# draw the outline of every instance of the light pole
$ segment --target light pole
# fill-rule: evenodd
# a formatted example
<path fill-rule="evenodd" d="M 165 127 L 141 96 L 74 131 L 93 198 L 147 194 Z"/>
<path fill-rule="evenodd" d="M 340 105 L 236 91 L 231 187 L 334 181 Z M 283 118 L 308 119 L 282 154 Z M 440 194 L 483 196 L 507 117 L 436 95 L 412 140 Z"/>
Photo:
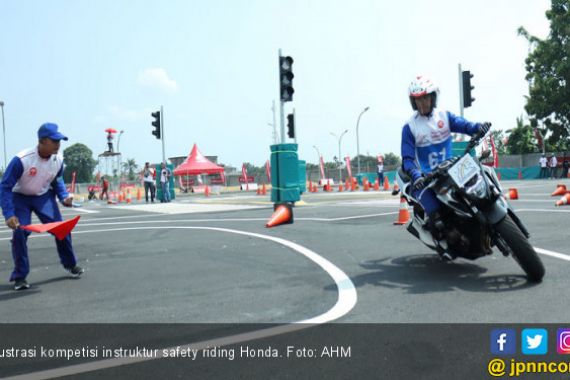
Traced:
<path fill-rule="evenodd" d="M 4 102 L 0 100 L 0 106 L 2 113 L 2 117 L 3 137 L 3 148 L 4 162 L 3 171 L 7 170 L 6 169 L 7 164 L 6 153 L 6 138 L 5 129 L 4 112 L 4 108 L 3 108 L 5 103 Z"/>
<path fill-rule="evenodd" d="M 338 150 L 339 170 L 339 183 L 342 177 L 341 170 L 342 172 L 342 163 L 341 148 L 341 144 L 342 138 L 348 131 L 348 129 L 345 130 L 345 131 L 341 133 L 340 137 L 336 137 L 338 136 L 334 133 L 330 132 L 331 135 L 338 139 Z"/>
<path fill-rule="evenodd" d="M 361 116 L 367 111 L 368 111 L 370 107 L 366 106 L 361 112 L 358 117 L 356 127 L 357 147 L 357 154 L 358 170 L 358 174 L 360 174 L 360 160 L 359 141 L 359 124 Z"/>
<path fill-rule="evenodd" d="M 124 132 L 124 130 L 121 130 L 119 133 L 117 141 L 117 152 L 119 155 L 119 187 L 122 180 L 122 155 L 120 152 L 120 141 L 121 137 Z"/>
<path fill-rule="evenodd" d="M 321 157 L 320 152 L 316 145 L 313 145 L 313 147 L 316 151 L 318 155 L 317 166 L 318 168 L 320 168 L 320 157 Z M 319 172 L 320 173 L 320 170 L 321 169 L 318 169 Z M 319 173 L 319 178 L 320 178 L 320 175 Z M 321 179 L 325 179 L 323 178 L 321 178 Z M 324 171 L 324 168 L 323 169 Z"/>

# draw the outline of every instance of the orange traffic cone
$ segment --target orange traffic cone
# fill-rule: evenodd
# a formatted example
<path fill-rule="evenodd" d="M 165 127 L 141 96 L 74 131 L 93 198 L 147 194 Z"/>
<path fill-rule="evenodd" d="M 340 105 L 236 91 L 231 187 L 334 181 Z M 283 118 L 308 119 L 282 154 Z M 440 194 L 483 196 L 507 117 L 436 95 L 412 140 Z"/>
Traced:
<path fill-rule="evenodd" d="M 279 225 L 284 224 L 288 224 L 293 223 L 293 216 L 291 206 L 287 204 L 276 205 L 276 208 L 270 220 L 266 223 L 266 228 L 270 228 Z"/>
<path fill-rule="evenodd" d="M 555 205 L 557 206 L 566 205 L 570 203 L 570 192 L 567 192 L 561 199 L 557 201 Z"/>
<path fill-rule="evenodd" d="M 390 189 L 388 177 L 384 177 L 384 182 L 383 187 L 385 191 L 388 191 Z"/>
<path fill-rule="evenodd" d="M 356 178 L 352 177 L 351 178 L 351 191 L 355 191 L 356 190 L 357 184 Z"/>
<path fill-rule="evenodd" d="M 377 179 L 374 184 L 373 190 L 374 189 L 375 191 L 379 191 L 380 187 L 379 186 L 379 180 Z"/>
<path fill-rule="evenodd" d="M 208 185 L 206 185 L 204 192 L 204 193 L 207 198 L 210 194 L 210 190 Z"/>
<path fill-rule="evenodd" d="M 132 203 L 132 199 L 130 191 L 130 189 L 127 189 L 126 199 L 126 203 L 128 204 Z"/>
<path fill-rule="evenodd" d="M 552 196 L 556 196 L 563 195 L 565 194 L 567 190 L 565 185 L 563 184 L 559 184 L 558 183 L 557 188 L 551 195 Z"/>
<path fill-rule="evenodd" d="M 256 195 L 261 195 L 261 189 L 258 187 L 256 191 Z"/>
<path fill-rule="evenodd" d="M 342 183 L 339 183 L 338 188 L 338 192 L 342 192 L 343 191 L 343 187 Z"/>
<path fill-rule="evenodd" d="M 369 191 L 369 183 L 367 179 L 365 177 L 363 180 L 363 191 Z"/>
<path fill-rule="evenodd" d="M 513 200 L 517 200 L 518 198 L 518 192 L 516 188 L 509 188 L 509 199 Z"/>
<path fill-rule="evenodd" d="M 401 225 L 405 224 L 409 221 L 410 217 L 407 203 L 404 197 L 401 197 L 401 199 L 399 211 L 399 215 L 398 220 L 393 224 L 396 225 Z"/>
<path fill-rule="evenodd" d="M 261 194 L 263 195 L 267 195 L 267 191 L 265 183 L 264 183 L 262 187 L 262 189 Z"/>
<path fill-rule="evenodd" d="M 136 199 L 137 201 L 141 201 L 142 197 L 142 192 L 140 187 L 138 187 Z"/>

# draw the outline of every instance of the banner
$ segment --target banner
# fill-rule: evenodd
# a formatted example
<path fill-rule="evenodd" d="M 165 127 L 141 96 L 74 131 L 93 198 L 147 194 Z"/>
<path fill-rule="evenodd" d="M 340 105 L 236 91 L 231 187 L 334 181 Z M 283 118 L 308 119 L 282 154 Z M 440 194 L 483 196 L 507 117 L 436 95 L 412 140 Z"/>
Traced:
<path fill-rule="evenodd" d="M 347 170 L 348 176 L 350 178 L 352 178 L 352 174 L 350 161 L 350 157 L 348 156 L 345 157 L 345 158 Z M 340 179 L 339 180 L 340 182 Z"/>
<path fill-rule="evenodd" d="M 270 164 L 269 160 L 267 160 L 265 166 L 266 174 L 268 182 L 269 183 L 271 183 L 271 171 Z"/>
<path fill-rule="evenodd" d="M 249 179 L 247 175 L 247 170 L 244 162 L 242 165 L 242 176 L 243 177 L 239 179 L 242 183 L 246 183 L 246 190 L 249 190 Z M 244 179 L 243 180 L 243 182 L 242 182 L 242 178 Z"/>
<path fill-rule="evenodd" d="M 321 155 L 319 164 L 320 172 L 320 180 L 321 180 L 325 179 L 324 164 L 323 158 Z"/>

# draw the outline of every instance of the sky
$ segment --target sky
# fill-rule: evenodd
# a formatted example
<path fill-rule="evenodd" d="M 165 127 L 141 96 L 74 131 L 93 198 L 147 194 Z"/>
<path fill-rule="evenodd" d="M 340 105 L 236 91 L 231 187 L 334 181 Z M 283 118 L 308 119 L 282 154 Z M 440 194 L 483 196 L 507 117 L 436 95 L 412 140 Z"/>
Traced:
<path fill-rule="evenodd" d="M 485 0 L 475 1 L 449 0 L 419 1 L 341 0 L 166 0 L 162 2 L 141 0 L 0 0 L 0 100 L 4 102 L 6 153 L 8 161 L 21 150 L 36 145 L 37 128 L 44 122 L 55 122 L 70 140 L 62 143 L 62 150 L 75 143 L 87 144 L 96 157 L 106 149 L 106 127 L 121 130 L 120 149 L 123 159 L 134 159 L 141 167 L 145 161 L 161 162 L 162 144 L 152 134 L 151 113 L 164 107 L 165 157 L 186 156 L 195 142 L 204 155 L 218 156 L 219 162 L 240 168 L 244 161 L 260 167 L 270 156 L 270 145 L 274 144 L 272 101 L 276 104 L 277 133 L 280 137 L 278 55 L 294 57 L 294 100 L 285 104 L 285 115 L 295 109 L 299 158 L 315 164 L 319 153 L 329 162 L 338 154 L 340 135 L 347 130 L 341 141 L 341 156 L 357 156 L 357 118 L 365 107 L 371 107 L 360 119 L 358 137 L 360 154 L 400 153 L 401 129 L 412 112 L 407 95 L 407 86 L 418 73 L 430 76 L 440 85 L 439 107 L 459 114 L 459 65 L 473 73 L 473 107 L 465 109 L 465 118 L 474 121 L 491 121 L 495 129 L 507 130 L 516 126 L 516 118 L 524 114 L 525 95 L 529 94 L 524 61 L 528 53 L 528 42 L 516 32 L 522 25 L 532 34 L 545 39 L 550 28 L 544 12 L 550 8 L 550 1 Z"/>

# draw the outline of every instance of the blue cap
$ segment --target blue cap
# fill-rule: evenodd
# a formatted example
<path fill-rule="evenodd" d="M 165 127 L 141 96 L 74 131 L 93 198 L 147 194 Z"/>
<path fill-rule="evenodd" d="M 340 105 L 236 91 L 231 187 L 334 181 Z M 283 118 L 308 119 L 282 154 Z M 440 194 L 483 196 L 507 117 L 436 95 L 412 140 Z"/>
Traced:
<path fill-rule="evenodd" d="M 52 140 L 63 140 L 67 141 L 68 139 L 67 137 L 58 131 L 58 127 L 56 124 L 52 123 L 43 123 L 45 124 L 41 125 L 38 131 L 38 138 L 48 138 Z"/>

